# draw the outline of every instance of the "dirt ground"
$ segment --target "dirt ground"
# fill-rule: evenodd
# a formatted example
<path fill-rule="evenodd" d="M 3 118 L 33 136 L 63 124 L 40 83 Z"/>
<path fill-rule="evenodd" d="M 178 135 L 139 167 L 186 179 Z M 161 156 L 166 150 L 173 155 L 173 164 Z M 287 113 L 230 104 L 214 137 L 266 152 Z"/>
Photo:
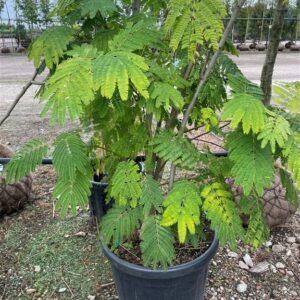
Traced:
<path fill-rule="evenodd" d="M 6 217 L 0 221 L 0 300 L 7 299 L 11 300 L 20 299 L 50 299 L 103 300 L 118 299 L 112 281 L 112 276 L 108 262 L 102 254 L 100 249 L 95 230 L 90 223 L 88 211 L 80 212 L 76 218 L 70 217 L 61 221 L 53 211 L 53 205 L 51 194 L 55 180 L 55 174 L 50 166 L 42 166 L 33 174 L 34 184 L 32 203 L 19 213 Z M 211 264 L 207 286 L 206 300 L 272 299 L 283 300 L 300 299 L 300 213 L 298 212 L 286 225 L 273 231 L 269 242 L 261 249 L 257 251 L 240 244 L 235 253 L 226 248 L 220 249 Z M 8 143 L 14 150 L 33 137 L 42 137 L 50 141 L 63 129 L 50 126 L 47 118 L 43 120 L 39 117 L 41 107 L 33 97 L 36 89 L 32 88 L 22 101 L 28 105 L 19 105 L 11 117 L 0 129 L 0 143 Z M 24 59 L 12 59 L 14 73 L 3 74 L 3 68 L 0 74 L 0 119 L 7 108 L 7 100 L 4 105 L 4 100 L 13 99 L 16 92 L 20 90 L 30 74 L 24 67 Z M 265 272 L 258 274 L 252 273 L 242 267 L 247 268 L 241 263 L 245 254 L 249 254 L 254 265 L 263 262 L 266 267 Z M 19 72 L 19 78 L 14 76 Z"/>

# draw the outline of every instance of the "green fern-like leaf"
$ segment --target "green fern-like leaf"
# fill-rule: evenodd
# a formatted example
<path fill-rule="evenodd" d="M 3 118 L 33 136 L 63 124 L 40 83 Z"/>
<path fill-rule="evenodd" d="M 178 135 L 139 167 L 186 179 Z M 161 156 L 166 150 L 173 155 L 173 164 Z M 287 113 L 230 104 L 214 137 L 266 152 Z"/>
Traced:
<path fill-rule="evenodd" d="M 179 109 L 183 108 L 184 100 L 180 92 L 171 85 L 167 83 L 160 82 L 156 82 L 151 85 L 150 90 L 150 95 L 152 99 L 155 99 L 155 104 L 156 108 L 163 107 L 168 108 L 170 105 L 175 108 Z"/>
<path fill-rule="evenodd" d="M 228 135 L 229 158 L 233 163 L 231 173 L 234 177 L 236 184 L 243 187 L 245 195 L 249 195 L 252 189 L 255 188 L 260 197 L 264 192 L 264 188 L 270 186 L 271 183 L 274 177 L 274 170 L 273 163 L 274 163 L 270 147 L 268 146 L 262 149 L 260 144 L 254 135 L 245 135 L 240 132 L 235 132 Z"/>
<path fill-rule="evenodd" d="M 79 171 L 80 173 L 90 175 L 92 172 L 89 159 L 87 152 L 87 147 L 80 137 L 78 133 L 72 132 L 70 133 L 64 133 L 57 137 L 54 144 L 55 148 L 53 154 L 53 164 L 59 176 L 68 179 L 72 180 L 76 175 L 76 171 Z"/>
<path fill-rule="evenodd" d="M 121 51 L 110 52 L 97 58 L 94 63 L 94 79 L 98 88 L 100 88 L 101 96 L 111 99 L 117 87 L 121 98 L 124 101 L 128 99 L 129 83 L 129 79 L 138 92 L 144 97 L 148 99 L 149 95 L 147 89 L 149 85 L 149 81 L 144 72 L 148 70 L 149 68 L 143 57 L 133 53 Z"/>
<path fill-rule="evenodd" d="M 47 155 L 48 147 L 46 142 L 38 139 L 34 139 L 23 146 L 13 157 L 6 167 L 6 182 L 11 183 L 18 181 L 22 179 L 31 172 L 35 170 L 38 165 L 42 163 L 42 158 Z"/>
<path fill-rule="evenodd" d="M 269 235 L 269 228 L 266 222 L 266 219 L 262 205 L 258 199 L 247 198 L 243 197 L 239 204 L 241 208 L 241 212 L 244 214 L 249 215 L 249 220 L 248 227 L 245 238 L 245 241 L 250 244 L 255 248 L 261 247 L 267 239 Z"/>
<path fill-rule="evenodd" d="M 215 1 L 207 0 L 196 1 L 188 0 L 171 0 L 169 3 L 169 12 L 165 24 L 165 30 L 171 33 L 170 47 L 175 51 L 181 43 L 181 49 L 188 49 L 188 57 L 190 60 L 194 60 L 194 54 L 198 55 L 197 45 L 201 45 L 207 42 L 214 50 L 218 50 L 218 43 L 223 33 L 223 24 L 222 19 L 226 14 L 225 5 L 219 0 Z"/>
<path fill-rule="evenodd" d="M 117 11 L 117 7 L 113 0 L 82 0 L 81 3 L 81 15 L 84 16 L 89 16 L 90 18 L 94 18 L 99 11 L 103 18 L 105 18 L 111 14 Z"/>
<path fill-rule="evenodd" d="M 150 70 L 149 70 L 154 76 L 155 74 L 155 81 L 161 81 L 179 89 L 188 87 L 190 86 L 190 82 L 189 82 L 183 78 L 181 74 L 179 69 L 172 65 L 166 66 L 162 66 L 152 61 L 148 64 L 150 65 Z"/>
<path fill-rule="evenodd" d="M 200 159 L 205 158 L 198 150 L 190 141 L 183 137 L 179 137 L 170 132 L 166 131 L 163 131 L 157 135 L 152 142 L 152 144 L 154 147 L 154 151 L 159 157 L 165 161 L 169 161 L 183 168 L 188 169 L 193 169 L 198 163 Z"/>
<path fill-rule="evenodd" d="M 300 114 L 300 81 L 295 81 L 297 82 L 286 82 L 276 83 L 273 87 L 274 92 L 272 98 L 275 102 L 279 104 L 284 106 L 286 108 L 291 112 L 296 114 Z"/>
<path fill-rule="evenodd" d="M 242 222 L 238 214 L 238 210 L 230 192 L 226 189 L 224 185 L 217 182 L 206 186 L 201 193 L 201 195 L 204 199 L 203 208 L 206 214 L 206 218 L 211 221 L 211 228 L 216 231 L 221 245 L 224 245 L 228 242 L 232 248 L 236 248 L 236 242 L 238 238 L 243 238 L 244 234 L 244 231 L 242 226 Z"/>
<path fill-rule="evenodd" d="M 34 64 L 37 69 L 43 57 L 45 59 L 46 65 L 51 70 L 55 64 L 56 66 L 59 62 L 60 57 L 64 54 L 64 52 L 67 48 L 68 44 L 73 40 L 73 35 L 72 37 L 73 32 L 70 28 L 63 26 L 56 26 L 50 28 L 43 32 L 41 36 L 36 39 L 31 45 L 29 49 L 29 53 L 28 56 L 30 60 L 34 59 Z"/>
<path fill-rule="evenodd" d="M 124 126 L 125 132 L 119 132 L 119 136 L 113 142 L 110 147 L 110 148 L 114 153 L 119 155 L 124 158 L 135 157 L 137 153 L 142 152 L 145 148 L 145 146 L 149 139 L 148 132 L 146 128 L 141 124 L 135 124 L 131 126 Z"/>
<path fill-rule="evenodd" d="M 131 23 L 127 23 L 126 28 L 118 33 L 109 44 L 109 48 L 113 51 L 127 51 L 131 52 L 142 49 L 146 46 L 151 46 L 151 45 L 155 46 L 158 42 L 160 37 L 160 33 L 155 27 L 155 19 L 144 19 L 135 24 Z"/>
<path fill-rule="evenodd" d="M 118 204 L 122 206 L 126 205 L 129 200 L 131 207 L 136 207 L 140 198 L 142 194 L 141 181 L 141 175 L 138 171 L 140 170 L 134 161 L 129 161 L 127 162 L 123 162 L 119 163 L 115 172 L 110 182 L 111 188 L 110 194 L 112 198 L 114 198 Z"/>
<path fill-rule="evenodd" d="M 109 43 L 114 37 L 118 32 L 118 30 L 116 29 L 102 29 L 104 30 L 100 30 L 96 33 L 92 42 L 92 45 L 98 49 L 96 50 L 106 53 L 109 51 Z"/>
<path fill-rule="evenodd" d="M 194 183 L 186 181 L 182 181 L 174 184 L 174 186 L 167 196 L 163 203 L 165 208 L 161 222 L 161 225 L 168 227 L 177 224 L 178 236 L 180 243 L 184 243 L 186 239 L 187 229 L 191 234 L 195 234 L 195 226 L 200 224 L 200 206 L 202 203 L 199 191 L 198 190 Z"/>
<path fill-rule="evenodd" d="M 279 147 L 283 148 L 288 138 L 291 133 L 291 131 L 289 123 L 286 119 L 279 115 L 271 113 L 273 114 L 268 119 L 268 120 L 265 125 L 262 129 L 261 133 L 258 136 L 258 140 L 262 140 L 261 148 L 265 148 L 268 143 L 271 145 L 272 152 L 275 153 L 276 149 L 276 145 L 277 143 Z"/>
<path fill-rule="evenodd" d="M 243 94 L 247 94 L 252 96 L 258 99 L 258 100 L 262 100 L 264 95 L 262 89 L 256 84 L 250 81 L 239 71 L 237 72 L 231 72 L 227 73 L 228 81 L 228 85 L 229 85 L 231 89 L 233 94 L 238 94 L 236 95 Z"/>
<path fill-rule="evenodd" d="M 83 208 L 87 205 L 88 198 L 90 194 L 91 180 L 93 172 L 90 163 L 86 145 L 83 142 L 78 134 L 74 132 L 64 133 L 57 137 L 54 144 L 55 148 L 53 155 L 53 165 L 58 174 L 58 180 L 53 192 L 53 196 L 57 198 L 57 202 L 56 207 L 63 216 L 65 215 L 70 207 L 73 214 L 76 214 L 76 207 L 79 206 Z"/>
<path fill-rule="evenodd" d="M 50 110 L 52 110 L 51 119 L 52 122 L 57 122 L 63 125 L 67 116 L 72 120 L 79 117 L 83 112 L 83 106 L 89 104 L 94 98 L 94 87 L 93 78 L 91 72 L 91 59 L 87 58 L 76 58 L 72 58 L 59 65 L 55 73 L 48 81 L 44 90 L 41 95 L 41 99 L 47 102 L 43 110 L 42 114 L 46 114 Z"/>
<path fill-rule="evenodd" d="M 126 206 L 115 206 L 111 208 L 103 218 L 101 222 L 101 235 L 103 239 L 104 243 L 108 245 L 111 244 L 112 249 L 116 248 L 132 235 L 135 230 L 139 225 L 142 217 L 142 211 L 141 207 L 137 207 L 133 208 Z"/>
<path fill-rule="evenodd" d="M 59 212 L 62 217 L 66 215 L 67 211 L 70 209 L 74 216 L 77 211 L 77 206 L 83 208 L 87 207 L 88 199 L 91 193 L 90 189 L 92 185 L 90 181 L 92 174 L 89 176 L 78 171 L 75 171 L 75 174 L 73 174 L 72 178 L 59 177 L 57 182 L 54 188 L 53 195 L 57 200 L 56 204 L 56 208 Z"/>
<path fill-rule="evenodd" d="M 161 208 L 163 200 L 162 192 L 159 183 L 152 178 L 152 176 L 147 175 L 145 179 L 142 184 L 143 186 L 142 188 L 141 203 L 143 206 L 143 214 L 145 215 L 149 215 L 152 210 L 153 209 L 154 209 L 159 212 L 161 212 Z"/>
<path fill-rule="evenodd" d="M 53 10 L 50 14 L 49 17 L 53 17 L 58 16 L 62 18 L 72 15 L 78 8 L 78 1 L 76 0 L 58 0 Z"/>
<path fill-rule="evenodd" d="M 280 174 L 281 182 L 283 186 L 286 190 L 286 195 L 287 195 L 286 199 L 295 207 L 299 207 L 300 203 L 300 198 L 294 184 L 293 180 L 292 180 L 290 175 L 286 170 L 281 168 L 280 170 Z"/>
<path fill-rule="evenodd" d="M 243 130 L 246 135 L 252 130 L 255 134 L 261 131 L 265 124 L 265 114 L 266 110 L 264 106 L 261 101 L 254 97 L 250 95 L 245 94 L 234 96 L 230 101 L 225 104 L 222 116 L 223 120 L 231 120 L 230 126 L 235 129 L 241 122 L 242 124 Z"/>
<path fill-rule="evenodd" d="M 97 48 L 96 49 L 93 45 L 87 44 L 83 44 L 81 45 L 75 45 L 72 50 L 67 51 L 66 54 L 72 57 L 75 57 L 88 58 L 92 59 L 96 57 L 98 53 Z"/>
<path fill-rule="evenodd" d="M 143 223 L 142 230 L 140 236 L 142 241 L 140 245 L 142 253 L 143 261 L 145 266 L 156 268 L 161 266 L 165 269 L 171 264 L 175 256 L 175 252 L 173 244 L 174 240 L 172 231 L 168 228 L 161 226 L 159 218 L 154 216 L 149 216 Z"/>
<path fill-rule="evenodd" d="M 283 151 L 283 156 L 286 158 L 287 162 L 287 168 L 291 173 L 292 178 L 294 181 L 298 190 L 300 187 L 300 151 L 297 144 L 294 140 L 293 138 L 290 138 L 286 144 L 286 145 Z"/>

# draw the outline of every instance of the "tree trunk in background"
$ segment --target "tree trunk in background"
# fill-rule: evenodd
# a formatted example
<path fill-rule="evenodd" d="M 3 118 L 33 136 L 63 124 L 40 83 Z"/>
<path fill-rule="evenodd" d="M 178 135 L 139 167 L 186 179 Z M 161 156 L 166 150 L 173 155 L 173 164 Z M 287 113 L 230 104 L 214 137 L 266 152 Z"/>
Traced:
<path fill-rule="evenodd" d="M 262 70 L 261 79 L 261 87 L 263 91 L 264 95 L 263 101 L 265 105 L 269 106 L 271 101 L 272 85 L 272 80 L 273 72 L 278 50 L 278 47 L 280 42 L 282 29 L 284 22 L 284 16 L 287 9 L 288 4 L 288 0 L 277 0 L 277 4 L 276 7 L 272 26 L 270 34 L 270 38 L 269 45 L 267 51 L 264 65 Z"/>
<path fill-rule="evenodd" d="M 140 12 L 141 6 L 141 1 L 139 0 L 133 0 L 132 7 L 133 14 L 136 14 Z"/>

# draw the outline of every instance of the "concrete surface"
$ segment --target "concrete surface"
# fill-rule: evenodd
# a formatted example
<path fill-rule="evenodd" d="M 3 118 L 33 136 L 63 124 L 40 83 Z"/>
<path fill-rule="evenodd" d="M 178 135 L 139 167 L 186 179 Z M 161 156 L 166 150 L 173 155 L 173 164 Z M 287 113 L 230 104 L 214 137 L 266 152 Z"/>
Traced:
<path fill-rule="evenodd" d="M 0 118 L 4 115 L 7 109 L 21 90 L 24 85 L 32 76 L 34 72 L 34 68 L 31 61 L 30 63 L 24 55 L 0 55 Z M 279 53 L 277 59 L 274 74 L 274 80 L 293 81 L 300 80 L 300 53 Z M 41 106 L 34 97 L 38 87 L 33 85 L 27 92 L 12 114 L 13 118 L 7 122 L 11 123 L 13 119 L 23 120 L 30 118 L 34 121 L 40 120 L 39 113 L 41 110 Z M 246 76 L 252 81 L 259 82 L 262 66 L 266 55 L 262 53 L 241 53 L 240 57 L 233 57 L 233 59 L 239 66 Z M 41 81 L 45 75 L 42 75 L 36 80 Z M 2 129 L 4 128 L 0 128 L 0 134 Z"/>
<path fill-rule="evenodd" d="M 283 53 L 279 52 L 277 56 L 273 77 L 273 81 L 296 81 L 300 80 L 300 52 L 293 52 Z M 238 65 L 241 70 L 248 79 L 257 83 L 260 81 L 260 76 L 262 68 L 264 63 L 266 53 L 260 53 L 256 52 L 254 53 L 240 53 L 240 57 L 231 57 Z"/>

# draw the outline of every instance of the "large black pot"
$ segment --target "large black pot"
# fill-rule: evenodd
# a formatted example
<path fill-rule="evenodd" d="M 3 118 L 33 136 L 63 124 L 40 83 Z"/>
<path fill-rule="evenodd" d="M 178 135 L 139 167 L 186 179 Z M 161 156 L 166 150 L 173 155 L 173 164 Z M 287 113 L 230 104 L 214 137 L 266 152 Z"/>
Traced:
<path fill-rule="evenodd" d="M 114 254 L 102 243 L 102 248 L 105 255 L 111 263 L 116 286 L 120 300 L 199 300 L 204 299 L 205 286 L 208 273 L 209 264 L 216 252 L 218 247 L 218 239 L 215 237 L 209 249 L 202 255 L 193 261 L 170 268 L 166 270 L 154 270 L 133 264 L 121 259 Z"/>

